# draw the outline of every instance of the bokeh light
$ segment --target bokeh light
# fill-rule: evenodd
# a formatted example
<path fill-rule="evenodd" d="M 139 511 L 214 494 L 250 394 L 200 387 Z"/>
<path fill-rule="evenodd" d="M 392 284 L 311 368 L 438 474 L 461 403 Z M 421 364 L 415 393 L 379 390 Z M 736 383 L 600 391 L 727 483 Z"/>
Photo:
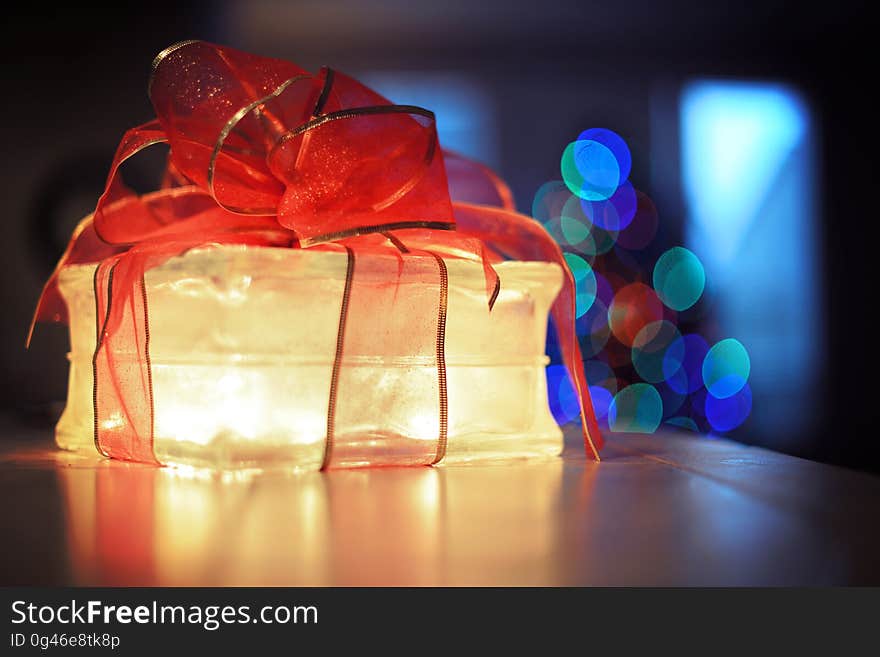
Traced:
<path fill-rule="evenodd" d="M 607 418 L 609 410 L 613 400 L 613 395 L 604 386 L 590 386 L 589 390 L 593 406 L 594 412 L 598 421 L 603 424 L 607 424 Z"/>
<path fill-rule="evenodd" d="M 746 385 L 750 372 L 750 359 L 744 346 L 737 339 L 729 338 L 714 344 L 706 355 L 702 365 L 702 375 L 703 381 L 709 393 L 713 396 L 721 399 L 730 397 L 738 392 Z"/>
<path fill-rule="evenodd" d="M 613 334 L 621 343 L 629 347 L 633 346 L 636 336 L 645 326 L 663 319 L 663 305 L 659 298 L 653 290 L 645 284 L 639 282 L 630 284 L 617 291 L 608 312 L 608 320 Z"/>
<path fill-rule="evenodd" d="M 614 131 L 604 128 L 591 128 L 582 132 L 578 137 L 577 141 L 593 141 L 601 144 L 611 151 L 618 165 L 619 177 L 619 185 L 628 180 L 630 172 L 632 160 L 630 150 L 624 139 Z"/>
<path fill-rule="evenodd" d="M 569 195 L 569 199 L 563 206 L 559 219 L 561 232 L 566 242 L 571 246 L 579 250 L 579 246 L 591 236 L 591 229 L 592 225 L 584 213 L 580 205 L 579 199 L 575 196 Z"/>
<path fill-rule="evenodd" d="M 665 252 L 658 260 L 653 270 L 653 284 L 655 290 L 665 305 L 676 311 L 683 311 L 693 306 L 698 300 L 702 294 L 705 286 L 705 271 L 698 257 L 688 249 L 681 247 L 673 247 Z"/>
<path fill-rule="evenodd" d="M 608 411 L 608 423 L 611 430 L 616 432 L 653 433 L 659 427 L 662 417 L 662 401 L 660 395 L 654 387 L 646 383 L 635 383 L 624 388 L 615 395 Z"/>
<path fill-rule="evenodd" d="M 595 225 L 591 228 L 589 235 L 577 246 L 577 250 L 581 253 L 593 259 L 598 256 L 606 254 L 614 247 L 617 236 L 616 232 L 607 230 Z"/>
<path fill-rule="evenodd" d="M 751 411 L 752 405 L 752 394 L 750 386 L 746 383 L 737 392 L 730 396 L 722 398 L 718 398 L 712 394 L 707 395 L 705 401 L 705 416 L 714 431 L 725 432 L 730 431 L 741 425 L 747 418 Z"/>
<path fill-rule="evenodd" d="M 708 343 L 699 334 L 687 334 L 675 340 L 665 352 L 663 363 L 664 378 L 673 389 L 683 394 L 693 394 L 703 386 L 703 377 L 702 372 L 703 362 L 709 350 Z"/>
<path fill-rule="evenodd" d="M 588 311 L 595 301 L 597 288 L 596 279 L 592 268 L 588 262 L 578 255 L 570 253 L 565 253 L 564 257 L 575 279 L 576 303 L 576 316 L 581 317 Z"/>
<path fill-rule="evenodd" d="M 665 356 L 671 345 L 681 337 L 679 330 L 671 321 L 661 320 L 646 324 L 636 335 L 632 345 L 632 363 L 636 371 L 643 380 L 650 383 L 658 383 L 667 379 L 664 369 Z"/>
<path fill-rule="evenodd" d="M 590 358 L 599 354 L 605 347 L 610 336 L 610 329 L 607 319 L 607 307 L 598 297 L 585 314 L 575 321 L 583 358 Z"/>
<path fill-rule="evenodd" d="M 551 365 L 546 368 L 547 387 L 551 413 L 558 424 L 565 424 L 579 418 L 579 409 L 576 396 L 569 380 L 566 368 L 562 365 Z"/>
<path fill-rule="evenodd" d="M 560 161 L 563 180 L 545 182 L 536 192 L 531 212 L 561 246 L 576 287 L 576 330 L 591 398 L 599 423 L 613 431 L 654 432 L 661 423 L 698 432 L 726 432 L 743 425 L 751 410 L 752 400 L 749 385 L 750 361 L 745 349 L 737 340 L 725 339 L 711 347 L 699 333 L 682 334 L 682 329 L 711 318 L 711 305 L 704 266 L 694 253 L 680 245 L 665 249 L 651 268 L 649 261 L 662 250 L 652 246 L 660 228 L 657 210 L 652 200 L 628 181 L 633 163 L 627 143 L 616 133 L 606 128 L 592 128 L 581 133 L 577 140 L 567 145 Z M 580 420 L 577 398 L 562 364 L 547 368 L 548 393 L 554 417 L 561 423 Z M 556 363 L 562 358 L 552 334 L 548 338 L 548 353 Z"/>
<path fill-rule="evenodd" d="M 562 178 L 572 193 L 583 199 L 591 201 L 599 201 L 611 197 L 618 187 L 620 180 L 620 173 L 617 161 L 611 150 L 597 141 L 589 140 L 581 140 L 569 143 L 563 153 L 560 163 Z"/>
<path fill-rule="evenodd" d="M 532 205 L 532 216 L 544 225 L 554 219 L 558 219 L 561 215 L 563 207 L 567 201 L 571 198 L 571 193 L 563 181 L 557 180 L 547 182 L 540 186 L 535 194 Z"/>
<path fill-rule="evenodd" d="M 585 212 L 581 200 L 577 196 L 569 195 L 569 199 L 563 206 L 560 218 L 560 223 L 564 242 L 575 248 L 579 252 L 589 257 L 594 257 L 608 252 L 613 248 L 618 232 L 594 225 L 589 217 Z"/>
<path fill-rule="evenodd" d="M 607 230 L 618 232 L 628 227 L 635 216 L 637 209 L 637 195 L 635 190 L 629 182 L 624 182 L 607 200 L 592 201 L 578 198 L 585 214 L 593 224 Z"/>

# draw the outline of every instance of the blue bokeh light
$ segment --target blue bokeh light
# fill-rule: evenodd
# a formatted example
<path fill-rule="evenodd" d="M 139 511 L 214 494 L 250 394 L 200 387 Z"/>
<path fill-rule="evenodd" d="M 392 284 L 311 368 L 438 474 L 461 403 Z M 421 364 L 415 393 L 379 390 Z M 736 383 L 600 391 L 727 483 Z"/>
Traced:
<path fill-rule="evenodd" d="M 614 131 L 604 128 L 589 128 L 580 134 L 577 141 L 594 141 L 599 143 L 606 147 L 613 155 L 618 167 L 618 184 L 621 184 L 628 180 L 630 174 L 632 161 L 630 150 L 624 139 Z"/>
<path fill-rule="evenodd" d="M 602 386 L 590 386 L 589 389 L 595 415 L 598 421 L 602 421 L 607 419 L 608 413 L 613 400 L 613 394 Z"/>
<path fill-rule="evenodd" d="M 579 417 L 579 410 L 575 393 L 570 383 L 566 368 L 561 365 L 551 365 L 546 368 L 547 387 L 550 410 L 556 422 L 561 425 L 571 422 Z"/>
<path fill-rule="evenodd" d="M 599 201 L 610 198 L 616 190 L 620 181 L 618 164 L 612 151 L 600 143 L 592 140 L 571 142 L 564 150 L 560 164 L 563 179 L 572 193 L 583 199 L 591 201 Z"/>
<path fill-rule="evenodd" d="M 711 394 L 706 394 L 705 405 L 705 416 L 711 426 L 715 431 L 722 432 L 730 431 L 740 426 L 748 417 L 752 408 L 752 392 L 750 386 L 746 383 L 733 395 L 721 399 Z"/>
<path fill-rule="evenodd" d="M 584 213 L 594 225 L 610 231 L 620 231 L 625 229 L 629 226 L 636 214 L 638 203 L 636 191 L 629 182 L 623 182 L 608 199 L 598 200 L 579 199 Z"/>
<path fill-rule="evenodd" d="M 663 362 L 663 371 L 666 380 L 673 389 L 680 393 L 691 394 L 700 389 L 703 385 L 702 365 L 709 348 L 705 339 L 697 334 L 687 334 L 675 340 L 666 351 Z"/>
<path fill-rule="evenodd" d="M 705 385 L 710 394 L 719 398 L 727 398 L 737 393 L 747 382 L 751 367 L 749 356 L 744 346 L 737 339 L 729 338 L 717 343 L 708 351 L 702 365 L 701 374 Z"/>

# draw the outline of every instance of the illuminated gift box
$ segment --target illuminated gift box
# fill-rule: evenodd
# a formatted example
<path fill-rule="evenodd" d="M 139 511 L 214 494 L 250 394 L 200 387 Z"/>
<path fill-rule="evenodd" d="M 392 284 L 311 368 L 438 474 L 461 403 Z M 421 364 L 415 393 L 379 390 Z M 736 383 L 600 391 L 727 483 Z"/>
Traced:
<path fill-rule="evenodd" d="M 72 350 L 68 406 L 56 430 L 62 448 L 93 446 L 108 457 L 135 461 L 228 468 L 317 468 L 371 465 L 422 465 L 470 459 L 558 454 L 563 443 L 548 409 L 543 349 L 548 313 L 553 317 L 561 352 L 579 400 L 587 454 L 596 459 L 601 440 L 590 402 L 574 325 L 575 283 L 558 246 L 538 222 L 515 212 L 510 191 L 491 170 L 439 148 L 433 113 L 420 107 L 393 104 L 354 79 L 326 68 L 315 76 L 289 62 L 265 58 L 198 41 L 177 43 L 156 57 L 148 88 L 158 118 L 128 131 L 121 141 L 95 212 L 80 224 L 42 295 L 35 319 L 69 320 Z M 121 183 L 120 166 L 155 143 L 169 145 L 169 157 L 160 189 L 140 196 Z"/>
<path fill-rule="evenodd" d="M 196 249 L 146 273 L 150 321 L 150 356 L 154 412 L 153 449 L 158 462 L 199 466 L 320 468 L 325 457 L 328 406 L 346 272 L 345 253 L 236 246 Z M 437 457 L 441 415 L 438 367 L 443 367 L 448 398 L 448 421 L 444 463 L 480 458 L 555 455 L 562 449 L 562 436 L 548 409 L 544 349 L 548 312 L 563 280 L 558 264 L 510 261 L 496 266 L 501 288 L 491 313 L 486 306 L 483 267 L 467 261 L 449 259 L 444 363 L 437 363 L 434 340 L 437 328 L 418 326 L 423 314 L 408 312 L 408 305 L 417 301 L 434 310 L 440 284 L 400 281 L 416 290 L 390 290 L 385 267 L 398 261 L 390 255 L 366 260 L 358 270 L 360 307 L 391 311 L 351 320 L 338 380 L 334 432 L 334 466 L 429 464 Z M 60 288 L 70 311 L 71 361 L 68 405 L 56 429 L 60 447 L 94 449 L 93 364 L 96 336 L 95 328 L 94 265 L 68 266 L 60 276 Z M 421 332 L 424 345 L 412 351 L 411 333 Z M 116 356 L 121 359 L 138 359 L 135 352 Z M 113 416 L 100 420 L 112 425 Z"/>

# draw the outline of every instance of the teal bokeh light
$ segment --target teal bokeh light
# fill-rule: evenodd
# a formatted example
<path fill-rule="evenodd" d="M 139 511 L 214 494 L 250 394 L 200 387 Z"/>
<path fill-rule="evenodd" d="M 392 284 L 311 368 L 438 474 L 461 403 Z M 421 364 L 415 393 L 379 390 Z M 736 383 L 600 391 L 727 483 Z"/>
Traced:
<path fill-rule="evenodd" d="M 659 393 L 652 385 L 645 383 L 636 383 L 622 389 L 614 397 L 608 411 L 608 423 L 611 430 L 617 432 L 652 433 L 657 430 L 662 419 L 663 409 L 662 401 Z"/>
<path fill-rule="evenodd" d="M 704 406 L 706 418 L 715 431 L 724 432 L 730 431 L 740 426 L 748 417 L 752 408 L 752 393 L 749 385 L 745 384 L 741 389 L 731 396 L 724 398 L 718 398 L 711 394 L 707 395 Z"/>
<path fill-rule="evenodd" d="M 579 250 L 580 245 L 590 238 L 592 225 L 591 221 L 585 214 L 578 197 L 569 194 L 569 198 L 563 206 L 560 213 L 560 219 L 561 229 L 564 239 L 572 246 Z"/>
<path fill-rule="evenodd" d="M 619 180 L 621 184 L 628 179 L 630 173 L 632 161 L 630 150 L 624 139 L 618 134 L 610 129 L 602 128 L 591 128 L 582 132 L 579 136 L 577 141 L 591 140 L 599 143 L 608 148 L 614 155 L 619 171 Z"/>
<path fill-rule="evenodd" d="M 677 311 L 683 311 L 691 307 L 698 301 L 704 290 L 706 279 L 704 268 L 698 257 L 688 249 L 681 247 L 673 247 L 665 252 L 658 260 L 653 270 L 653 284 L 656 292 L 667 307 Z"/>
<path fill-rule="evenodd" d="M 633 342 L 631 357 L 632 364 L 641 378 L 650 383 L 660 383 L 668 378 L 664 371 L 664 362 L 671 345 L 682 337 L 675 324 L 667 320 L 661 320 L 646 324 L 637 334 Z"/>
<path fill-rule="evenodd" d="M 570 253 L 565 253 L 564 257 L 572 273 L 575 280 L 576 298 L 576 314 L 578 318 L 584 315 L 592 306 L 596 298 L 597 286 L 597 282 L 592 268 L 588 262 L 578 255 Z"/>
<path fill-rule="evenodd" d="M 532 205 L 532 216 L 544 225 L 554 220 L 558 220 L 561 215 L 564 205 L 571 197 L 571 193 L 565 183 L 560 180 L 552 180 L 541 185 L 535 194 Z"/>
<path fill-rule="evenodd" d="M 737 339 L 729 338 L 720 341 L 713 346 L 706 355 L 702 366 L 702 373 L 703 381 L 709 393 L 716 398 L 722 399 L 733 396 L 745 386 L 750 373 L 750 359 L 744 346 Z"/>
<path fill-rule="evenodd" d="M 583 199 L 590 201 L 600 201 L 610 198 L 617 189 L 620 182 L 620 172 L 618 164 L 611 150 L 600 143 L 592 140 L 581 140 L 568 144 L 563 153 L 560 165 L 563 179 L 572 193 Z"/>

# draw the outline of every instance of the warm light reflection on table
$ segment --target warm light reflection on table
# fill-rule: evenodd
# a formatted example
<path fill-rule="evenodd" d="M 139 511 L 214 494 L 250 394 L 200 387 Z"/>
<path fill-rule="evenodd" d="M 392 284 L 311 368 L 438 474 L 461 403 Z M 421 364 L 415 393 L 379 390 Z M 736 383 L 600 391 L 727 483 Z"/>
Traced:
<path fill-rule="evenodd" d="M 601 465 L 585 461 L 572 444 L 565 458 L 434 468 L 393 468 L 298 474 L 220 475 L 107 461 L 92 455 L 53 450 L 47 439 L 29 443 L 9 441 L 0 452 L 0 532 L 4 553 L 2 583 L 68 583 L 90 585 L 480 585 L 841 583 L 879 581 L 877 512 L 880 507 L 880 479 L 722 441 L 671 435 L 613 437 Z"/>
<path fill-rule="evenodd" d="M 327 473 L 231 475 L 104 462 L 96 458 L 58 452 L 55 460 L 68 466 L 56 470 L 63 495 L 72 564 L 77 583 L 165 585 L 280 584 L 397 584 L 436 585 L 457 578 L 448 569 L 461 562 L 480 566 L 472 575 L 484 582 L 536 583 L 555 580 L 552 556 L 558 549 L 559 517 L 554 511 L 559 504 L 564 467 L 562 459 L 502 462 L 489 465 L 451 468 L 390 468 L 379 470 L 340 470 Z M 586 482 L 595 470 L 588 468 L 579 475 Z"/>

